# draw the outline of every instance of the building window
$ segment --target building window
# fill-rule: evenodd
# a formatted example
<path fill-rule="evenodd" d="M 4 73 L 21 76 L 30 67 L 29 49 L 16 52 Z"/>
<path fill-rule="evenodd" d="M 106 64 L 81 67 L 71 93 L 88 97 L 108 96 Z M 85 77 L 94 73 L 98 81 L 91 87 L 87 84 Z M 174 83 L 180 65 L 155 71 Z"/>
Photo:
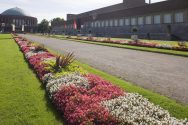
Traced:
<path fill-rule="evenodd" d="M 136 18 L 131 18 L 131 25 L 136 25 Z"/>
<path fill-rule="evenodd" d="M 105 22 L 105 26 L 108 27 L 109 25 L 109 21 L 107 19 Z"/>
<path fill-rule="evenodd" d="M 22 25 L 25 25 L 25 22 L 22 18 Z"/>
<path fill-rule="evenodd" d="M 130 19 L 125 19 L 125 25 L 129 26 L 130 24 Z"/>
<path fill-rule="evenodd" d="M 115 19 L 114 22 L 114 26 L 118 26 L 118 19 Z"/>
<path fill-rule="evenodd" d="M 13 19 L 13 24 L 15 24 L 15 19 Z"/>
<path fill-rule="evenodd" d="M 155 15 L 154 18 L 154 24 L 160 24 L 161 22 L 161 16 L 159 15 Z"/>
<path fill-rule="evenodd" d="M 95 21 L 95 27 L 94 25 L 95 28 L 99 26 L 98 25 L 97 21 Z"/>
<path fill-rule="evenodd" d="M 94 27 L 94 23 L 92 21 L 91 26 L 92 27 Z"/>
<path fill-rule="evenodd" d="M 17 18 L 16 20 L 16 24 L 18 27 L 19 23 L 19 20 Z"/>
<path fill-rule="evenodd" d="M 110 25 L 112 28 L 113 24 L 113 20 L 110 20 Z"/>
<path fill-rule="evenodd" d="M 101 21 L 97 21 L 99 22 L 97 23 L 99 28 L 101 27 Z"/>
<path fill-rule="evenodd" d="M 172 15 L 170 14 L 165 14 L 164 17 L 164 23 L 172 23 Z"/>
<path fill-rule="evenodd" d="M 101 21 L 101 27 L 104 27 L 104 21 Z"/>
<path fill-rule="evenodd" d="M 124 24 L 124 19 L 120 19 L 119 22 L 119 26 L 123 26 Z"/>
<path fill-rule="evenodd" d="M 98 23 L 99 22 L 95 21 L 95 28 L 98 27 Z"/>
<path fill-rule="evenodd" d="M 89 27 L 89 22 L 86 22 L 86 23 L 85 27 Z"/>
<path fill-rule="evenodd" d="M 138 20 L 138 25 L 143 25 L 144 23 L 144 18 L 143 17 L 139 17 Z"/>
<path fill-rule="evenodd" d="M 182 23 L 184 21 L 183 12 L 178 12 L 180 13 L 175 13 L 175 22 L 178 23 Z"/>
<path fill-rule="evenodd" d="M 146 20 L 145 24 L 152 24 L 152 17 L 150 16 L 146 16 Z"/>

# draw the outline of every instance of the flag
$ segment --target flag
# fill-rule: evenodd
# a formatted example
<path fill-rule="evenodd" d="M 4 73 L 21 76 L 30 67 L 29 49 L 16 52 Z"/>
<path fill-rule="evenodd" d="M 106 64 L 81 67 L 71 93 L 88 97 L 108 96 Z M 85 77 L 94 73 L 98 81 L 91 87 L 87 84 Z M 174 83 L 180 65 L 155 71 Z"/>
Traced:
<path fill-rule="evenodd" d="M 76 31 L 77 27 L 76 18 L 75 20 L 74 18 L 74 28 Z"/>
<path fill-rule="evenodd" d="M 67 29 L 67 26 L 65 21 L 64 24 L 64 29 Z"/>

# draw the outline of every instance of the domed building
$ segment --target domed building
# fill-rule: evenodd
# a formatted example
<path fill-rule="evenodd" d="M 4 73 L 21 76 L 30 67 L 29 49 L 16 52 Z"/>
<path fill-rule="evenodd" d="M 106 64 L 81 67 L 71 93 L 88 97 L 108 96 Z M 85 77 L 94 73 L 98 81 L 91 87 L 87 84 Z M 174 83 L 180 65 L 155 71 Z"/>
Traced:
<path fill-rule="evenodd" d="M 37 25 L 37 18 L 33 17 L 29 15 L 24 11 L 21 9 L 17 7 L 13 8 L 7 10 L 0 14 L 0 31 L 5 32 L 13 32 L 11 31 L 16 32 L 35 32 Z"/>

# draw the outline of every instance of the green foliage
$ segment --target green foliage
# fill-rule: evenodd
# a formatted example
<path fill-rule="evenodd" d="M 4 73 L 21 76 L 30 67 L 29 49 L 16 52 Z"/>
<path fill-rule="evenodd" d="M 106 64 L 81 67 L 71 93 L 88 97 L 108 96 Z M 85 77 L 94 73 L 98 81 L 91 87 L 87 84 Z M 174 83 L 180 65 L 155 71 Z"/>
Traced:
<path fill-rule="evenodd" d="M 51 60 L 43 62 L 48 65 L 46 68 L 48 70 L 53 73 L 55 77 L 60 77 L 58 76 L 66 75 L 72 73 L 78 72 L 84 75 L 87 74 L 87 71 L 83 69 L 83 68 L 79 66 L 74 63 L 72 63 L 68 65 L 64 68 L 61 68 L 61 71 L 59 68 L 57 71 L 56 67 L 57 69 L 57 63 L 56 65 L 57 60 L 60 60 L 58 59 L 54 60 Z"/>
<path fill-rule="evenodd" d="M 55 73 L 55 75 L 53 76 L 58 77 L 64 75 L 66 75 L 72 73 L 76 73 L 77 72 L 83 75 L 87 74 L 87 71 L 85 70 L 81 67 L 75 64 L 72 64 L 68 66 L 65 68 L 61 70 L 63 71 Z"/>
<path fill-rule="evenodd" d="M 36 45 L 33 46 L 35 46 L 35 50 L 36 52 L 43 51 L 47 51 L 47 50 L 44 45 L 45 44 L 40 44 Z M 31 44 L 32 44 L 32 43 L 31 42 Z"/>
<path fill-rule="evenodd" d="M 187 42 L 178 42 L 178 46 L 183 47 L 181 48 L 185 48 L 188 47 L 186 43 Z"/>
<path fill-rule="evenodd" d="M 58 17 L 51 20 L 51 25 L 52 27 L 56 26 L 60 26 L 64 25 L 65 20 L 62 18 L 62 19 Z"/>
<path fill-rule="evenodd" d="M 50 28 L 49 26 L 49 22 L 45 19 L 44 18 L 41 22 L 41 23 L 38 24 L 38 32 L 44 33 L 48 33 Z"/>
<path fill-rule="evenodd" d="M 70 64 L 74 62 L 75 58 L 74 60 L 74 54 L 72 53 L 67 53 L 69 54 L 65 54 L 61 56 L 60 60 L 60 64 L 61 68 L 65 68 L 70 65 Z"/>
<path fill-rule="evenodd" d="M 69 54 L 65 54 L 61 56 L 62 55 L 57 56 L 56 59 L 55 64 L 53 64 L 49 65 L 54 69 L 54 73 L 60 72 L 64 69 L 68 67 L 71 63 L 73 63 L 75 59 L 74 58 L 74 54 L 72 53 L 67 53 Z"/>

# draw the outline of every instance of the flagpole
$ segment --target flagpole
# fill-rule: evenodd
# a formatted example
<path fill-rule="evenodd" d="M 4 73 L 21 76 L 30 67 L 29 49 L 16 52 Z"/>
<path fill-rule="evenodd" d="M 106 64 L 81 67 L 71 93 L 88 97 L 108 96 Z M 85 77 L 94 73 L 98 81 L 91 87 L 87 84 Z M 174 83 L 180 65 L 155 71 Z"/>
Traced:
<path fill-rule="evenodd" d="M 74 34 L 77 29 L 77 23 L 75 18 L 74 21 Z"/>

